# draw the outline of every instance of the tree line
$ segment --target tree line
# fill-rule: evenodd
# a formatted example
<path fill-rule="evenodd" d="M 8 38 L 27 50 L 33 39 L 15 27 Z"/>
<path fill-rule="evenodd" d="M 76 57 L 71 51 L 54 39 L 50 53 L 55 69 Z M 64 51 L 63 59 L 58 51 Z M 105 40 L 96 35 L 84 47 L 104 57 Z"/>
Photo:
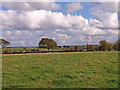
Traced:
<path fill-rule="evenodd" d="M 76 45 L 74 46 L 67 46 L 69 45 L 61 47 L 57 45 L 57 44 L 54 40 L 47 38 L 43 38 L 39 41 L 38 45 L 38 48 L 33 50 L 32 49 L 30 50 L 25 49 L 23 52 L 30 53 L 30 52 L 34 52 L 38 53 L 36 52 L 40 53 L 45 51 L 38 49 L 40 48 L 44 48 L 48 49 L 48 53 L 50 49 L 54 49 L 54 53 L 56 51 L 57 53 L 57 49 L 61 48 L 59 52 L 65 51 L 68 52 L 73 52 L 88 51 L 114 51 L 112 50 L 117 51 L 119 51 L 120 49 L 120 39 L 119 39 L 114 43 L 110 43 L 105 40 L 101 40 L 99 41 L 99 45 L 85 44 L 87 45 L 81 46 Z M 10 46 L 10 42 L 5 40 L 6 39 L 0 39 L 0 44 L 2 47 L 3 48 L 3 52 L 4 52 L 4 48 L 8 46 L 9 44 Z"/>
<path fill-rule="evenodd" d="M 89 44 L 86 44 L 86 47 L 87 51 L 110 51 L 114 50 L 119 51 L 120 49 L 120 39 L 118 39 L 114 44 L 110 43 L 105 40 L 101 40 L 99 41 L 99 45 L 97 46 Z M 57 46 L 57 44 L 54 40 L 47 38 L 42 38 L 38 45 L 40 48 L 48 48 L 48 50 L 49 52 L 49 49 L 54 48 L 58 47 Z M 78 51 L 82 49 L 78 46 L 76 45 L 73 47 L 68 47 L 70 48 L 74 48 L 75 51 Z"/>
<path fill-rule="evenodd" d="M 110 43 L 105 40 L 103 40 L 99 41 L 99 46 L 96 46 L 89 44 L 86 45 L 87 49 L 87 51 L 113 51 L 111 50 L 119 51 L 120 49 L 120 39 L 118 39 L 114 44 Z"/>

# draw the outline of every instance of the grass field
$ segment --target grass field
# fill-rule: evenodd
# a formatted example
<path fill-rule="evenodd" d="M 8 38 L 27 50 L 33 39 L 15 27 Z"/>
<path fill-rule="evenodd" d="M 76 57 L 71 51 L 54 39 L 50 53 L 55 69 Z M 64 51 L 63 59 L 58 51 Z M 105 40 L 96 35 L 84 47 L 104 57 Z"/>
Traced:
<path fill-rule="evenodd" d="M 23 47 L 19 48 L 4 48 L 4 52 L 6 50 L 10 52 L 19 51 L 24 51 L 26 49 Z M 29 50 L 31 49 L 35 49 L 36 50 L 37 49 L 45 51 L 48 51 L 48 49 L 47 48 L 43 48 L 31 47 L 26 48 Z M 56 48 L 54 49 L 49 49 L 49 51 L 56 51 L 63 50 L 65 49 L 60 48 Z"/>
<path fill-rule="evenodd" d="M 41 54 L 37 54 L 11 55 L 3 55 L 2 59 L 3 67 L 3 73 L 2 77 L 3 83 L 2 81 L 3 88 L 117 88 L 118 86 L 118 52 L 81 52 L 77 53 L 59 53 Z"/>

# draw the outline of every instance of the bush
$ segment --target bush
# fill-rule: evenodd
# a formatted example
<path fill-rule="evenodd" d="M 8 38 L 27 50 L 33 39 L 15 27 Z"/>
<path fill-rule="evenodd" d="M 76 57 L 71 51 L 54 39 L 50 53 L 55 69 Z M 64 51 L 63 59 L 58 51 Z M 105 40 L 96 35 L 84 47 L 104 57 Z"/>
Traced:
<path fill-rule="evenodd" d="M 4 50 L 3 54 L 8 54 L 8 50 Z"/>

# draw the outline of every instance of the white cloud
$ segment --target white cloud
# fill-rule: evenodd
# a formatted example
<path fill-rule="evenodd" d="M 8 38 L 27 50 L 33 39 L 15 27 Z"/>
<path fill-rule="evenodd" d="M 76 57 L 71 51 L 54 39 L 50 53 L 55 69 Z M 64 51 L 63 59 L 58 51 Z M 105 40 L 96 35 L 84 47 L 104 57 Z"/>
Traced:
<path fill-rule="evenodd" d="M 37 46 L 39 41 L 42 40 L 40 39 L 44 37 L 48 38 L 51 38 L 55 40 L 59 45 L 76 45 L 89 43 L 92 44 L 96 44 L 100 41 L 99 40 L 105 39 L 111 42 L 115 42 L 115 39 L 116 41 L 118 37 L 117 34 L 118 34 L 116 30 L 110 30 L 112 29 L 106 30 L 104 30 L 93 27 L 87 26 L 89 27 L 84 27 L 84 28 L 80 30 L 81 29 L 62 29 L 56 30 L 56 29 L 52 31 L 48 30 L 34 30 L 36 31 L 30 30 L 15 30 L 11 32 L 6 30 L 4 31 L 3 32 L 2 37 L 11 42 L 11 46 Z"/>
<path fill-rule="evenodd" d="M 29 29 L 34 30 L 49 30 L 47 29 L 52 30 L 61 28 L 64 29 L 79 29 L 79 30 L 84 28 L 85 27 L 89 26 L 94 27 L 102 26 L 101 22 L 95 19 L 89 19 L 91 20 L 86 19 L 80 15 L 79 16 L 75 15 L 75 16 L 69 14 L 67 15 L 63 15 L 63 13 L 59 12 L 53 12 L 44 10 L 28 11 L 23 11 L 19 12 L 10 10 L 6 11 L 0 11 L 1 12 L 2 22 L 2 26 L 3 28 L 1 29 L 6 30 L 10 29 L 15 30 L 31 30 Z"/>
<path fill-rule="evenodd" d="M 58 28 L 66 28 L 70 29 L 71 28 L 78 29 L 78 28 L 80 29 L 88 25 L 92 26 L 90 27 L 107 28 L 117 28 L 118 26 L 118 15 L 116 11 L 116 3 L 101 3 L 103 4 L 98 4 L 94 7 L 90 9 L 91 13 L 98 19 L 89 19 L 91 20 L 86 19 L 80 15 L 78 17 L 77 15 L 73 16 L 69 14 L 67 15 L 63 15 L 63 13 L 59 12 L 55 12 L 43 10 L 25 11 L 16 11 L 12 10 L 4 11 L 0 11 L 2 13 L 0 14 L 3 20 L 2 25 L 2 29 L 20 29 L 28 29 L 26 30 L 33 29 L 45 30 L 49 29 L 52 30 Z M 113 9 L 106 9 L 113 5 Z M 69 4 L 73 4 L 75 3 L 71 3 Z M 105 9 L 102 8 L 105 7 Z"/>
<path fill-rule="evenodd" d="M 78 10 L 82 10 L 83 8 L 83 6 L 79 3 L 70 3 L 68 4 L 67 4 L 65 9 L 67 13 L 69 13 L 74 12 Z"/>
<path fill-rule="evenodd" d="M 101 13 L 96 12 L 91 14 L 93 15 L 99 20 L 102 22 L 103 28 L 117 28 L 118 26 L 118 14 L 116 13 L 103 12 Z"/>
<path fill-rule="evenodd" d="M 74 16 L 69 14 L 65 15 L 61 12 L 55 12 L 44 10 L 23 11 L 7 10 L 9 11 L 0 11 L 0 15 L 2 16 L 2 20 L 3 38 L 4 38 L 9 41 L 10 41 L 13 46 L 37 46 L 41 38 L 45 37 L 54 39 L 59 45 L 67 44 L 70 45 L 77 44 L 75 45 L 81 44 L 92 43 L 90 44 L 98 43 L 100 39 L 105 39 L 111 42 L 116 40 L 118 37 L 118 30 L 113 29 L 117 27 L 117 14 L 115 10 L 109 11 L 111 10 L 104 10 L 100 9 L 100 11 L 95 10 L 95 8 L 93 8 L 91 9 L 92 15 L 93 15 L 97 18 L 95 19 L 86 19 L 82 16 L 81 15 L 77 16 L 77 15 Z M 9 30 L 12 29 L 12 32 Z"/>
<path fill-rule="evenodd" d="M 101 20 L 101 21 L 94 19 L 86 19 L 80 15 L 79 16 L 75 15 L 75 16 L 69 14 L 67 15 L 63 15 L 63 13 L 59 12 L 54 12 L 43 10 L 27 11 L 23 11 L 19 12 L 10 10 L 6 11 L 0 11 L 1 12 L 2 20 L 3 21 L 2 24 L 3 28 L 1 29 L 5 30 L 9 29 L 16 30 L 51 30 L 49 31 L 59 29 L 68 30 L 72 30 L 77 31 L 77 30 L 81 31 L 90 30 L 85 32 L 93 31 L 91 32 L 93 32 L 97 30 L 100 31 L 98 27 L 105 27 L 105 26 L 109 28 L 114 28 L 118 25 L 116 23 L 117 21 L 117 14 L 115 13 L 110 13 L 110 16 L 109 13 L 104 13 L 105 17 L 103 16 L 101 16 L 96 13 L 93 14 L 97 15 L 95 16 Z M 93 28 L 92 29 L 92 30 L 89 29 Z"/>
<path fill-rule="evenodd" d="M 12 35 L 13 34 L 9 31 L 7 31 L 4 33 L 5 34 L 3 35 L 8 37 Z"/>
<path fill-rule="evenodd" d="M 89 25 L 92 27 L 97 27 L 95 28 L 99 27 L 103 27 L 102 22 L 98 21 L 100 20 L 90 18 L 89 21 Z"/>
<path fill-rule="evenodd" d="M 73 16 L 68 14 L 67 16 L 63 15 L 63 13 L 59 12 L 53 12 L 44 10 L 28 11 L 27 12 L 25 11 L 18 12 L 10 10 L 6 11 L 0 11 L 1 12 L 2 22 L 3 20 L 2 24 L 3 28 L 1 29 L 16 29 L 14 30 L 19 29 L 45 29 L 43 30 L 48 29 L 63 28 L 73 28 L 73 27 L 77 28 L 81 28 L 88 23 L 88 20 L 83 18 L 80 14 L 80 16 Z"/>
<path fill-rule="evenodd" d="M 91 11 L 95 11 L 102 12 L 102 11 L 107 12 L 112 12 L 110 13 L 118 12 L 118 2 L 103 2 L 101 3 L 94 6 L 96 7 L 91 8 Z"/>
<path fill-rule="evenodd" d="M 92 15 L 96 17 L 99 21 L 101 21 L 103 26 L 100 28 L 118 28 L 118 3 L 116 2 L 105 2 L 103 3 L 102 3 L 98 5 L 97 5 L 94 7 L 90 9 Z"/>
<path fill-rule="evenodd" d="M 54 10 L 59 9 L 62 7 L 60 5 L 53 2 L 5 2 L 1 4 L 6 7 L 11 9 L 12 10 L 38 10 L 42 9 L 47 10 Z"/>
<path fill-rule="evenodd" d="M 120 2 L 118 2 L 118 12 L 120 12 Z"/>

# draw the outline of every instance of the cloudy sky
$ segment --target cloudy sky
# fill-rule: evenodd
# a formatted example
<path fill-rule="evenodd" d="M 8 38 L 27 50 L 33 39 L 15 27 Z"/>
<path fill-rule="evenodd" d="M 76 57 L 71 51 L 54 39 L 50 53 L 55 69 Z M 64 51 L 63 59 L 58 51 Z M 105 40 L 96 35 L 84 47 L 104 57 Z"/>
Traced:
<path fill-rule="evenodd" d="M 115 42 L 118 38 L 118 3 L 116 2 L 88 2 L 37 2 L 15 2 L 8 2 L 10 3 L 4 2 L 0 8 L 0 17 L 2 17 L 2 22 L 1 26 L 2 28 L 2 35 L 1 37 L 11 42 L 11 46 L 38 46 L 38 42 L 43 38 L 51 38 L 55 40 L 58 44 L 59 45 L 82 45 L 87 43 L 90 44 L 98 44 L 99 41 L 104 39 L 111 43 Z"/>

